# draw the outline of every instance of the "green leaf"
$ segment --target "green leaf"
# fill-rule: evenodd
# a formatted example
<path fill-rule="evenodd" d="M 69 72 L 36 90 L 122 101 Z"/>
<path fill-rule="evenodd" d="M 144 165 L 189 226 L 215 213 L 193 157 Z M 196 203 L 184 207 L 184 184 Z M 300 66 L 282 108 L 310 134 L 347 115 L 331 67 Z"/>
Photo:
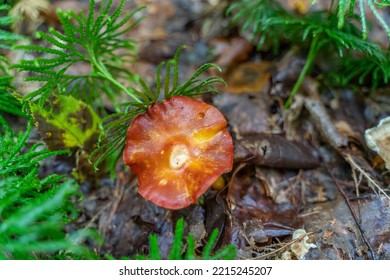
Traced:
<path fill-rule="evenodd" d="M 91 107 L 82 101 L 70 96 L 58 96 L 53 97 L 50 101 L 50 106 L 45 107 L 41 107 L 33 103 L 30 104 L 31 112 L 34 118 L 39 133 L 43 138 L 46 143 L 51 150 L 81 148 L 87 150 L 91 149 L 86 145 L 90 145 L 91 140 L 96 139 L 99 132 L 100 119 Z"/>

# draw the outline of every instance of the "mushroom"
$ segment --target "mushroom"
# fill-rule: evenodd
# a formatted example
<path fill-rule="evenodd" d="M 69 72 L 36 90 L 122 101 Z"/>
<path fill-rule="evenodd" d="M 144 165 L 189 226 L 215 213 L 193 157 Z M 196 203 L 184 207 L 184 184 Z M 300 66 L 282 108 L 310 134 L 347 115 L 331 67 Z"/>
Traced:
<path fill-rule="evenodd" d="M 233 161 L 233 143 L 232 138 L 226 128 L 227 122 L 220 111 L 207 103 L 191 98 L 183 96 L 175 96 L 149 106 L 146 112 L 135 117 L 127 132 L 125 149 L 123 155 L 124 161 L 138 177 L 139 193 L 145 198 L 162 207 L 170 209 L 180 209 L 197 202 L 198 198 L 214 183 L 221 174 L 228 172 L 232 169 Z"/>

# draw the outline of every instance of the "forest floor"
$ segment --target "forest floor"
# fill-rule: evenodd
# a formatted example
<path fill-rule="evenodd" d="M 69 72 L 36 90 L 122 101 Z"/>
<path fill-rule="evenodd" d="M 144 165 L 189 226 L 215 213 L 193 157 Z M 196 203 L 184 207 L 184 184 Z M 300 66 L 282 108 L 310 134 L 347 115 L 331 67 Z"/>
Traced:
<path fill-rule="evenodd" d="M 162 256 L 167 256 L 173 240 L 173 228 L 179 218 L 184 218 L 186 233 L 194 236 L 199 250 L 215 227 L 220 231 L 216 249 L 232 243 L 237 249 L 237 259 L 390 259 L 390 202 L 388 189 L 390 177 L 383 160 L 368 149 L 365 140 L 365 129 L 376 126 L 380 119 L 390 114 L 389 88 L 372 93 L 368 89 L 354 88 L 325 88 L 318 83 L 315 76 L 307 76 L 290 109 L 284 109 L 284 101 L 304 65 L 305 57 L 298 49 L 282 49 L 279 55 L 260 51 L 233 27 L 224 14 L 228 1 L 166 0 L 140 1 L 136 5 L 149 4 L 143 12 L 145 17 L 128 36 L 140 43 L 138 62 L 131 66 L 133 71 L 152 84 L 158 63 L 170 59 L 181 45 L 187 45 L 180 58 L 180 78 L 185 80 L 204 62 L 214 62 L 222 68 L 222 72 L 210 71 L 209 75 L 219 74 L 228 85 L 219 87 L 220 95 L 205 95 L 202 99 L 220 109 L 228 122 L 228 128 L 234 138 L 235 158 L 233 170 L 224 176 L 225 186 L 220 190 L 209 189 L 199 204 L 175 211 L 163 209 L 146 200 L 137 193 L 137 179 L 119 159 L 115 178 L 108 176 L 93 183 L 86 181 L 80 184 L 84 197 L 80 204 L 81 216 L 70 228 L 96 228 L 104 238 L 104 243 L 96 251 L 102 255 L 109 254 L 117 258 L 148 253 L 149 243 L 148 235 L 153 233 L 158 236 Z M 61 158 L 46 162 L 42 169 L 44 174 L 72 172 L 73 165 Z M 88 1 L 53 1 L 53 11 L 57 7 L 88 10 Z"/>

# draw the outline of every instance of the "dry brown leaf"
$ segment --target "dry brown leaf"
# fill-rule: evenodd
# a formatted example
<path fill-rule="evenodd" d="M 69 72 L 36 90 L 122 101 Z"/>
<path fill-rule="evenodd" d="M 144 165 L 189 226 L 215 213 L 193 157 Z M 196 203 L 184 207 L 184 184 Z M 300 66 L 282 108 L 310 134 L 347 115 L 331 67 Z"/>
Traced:
<path fill-rule="evenodd" d="M 231 94 L 225 94 L 221 95 L 213 96 L 213 102 L 218 109 L 220 109 L 229 122 L 229 126 L 231 126 L 235 133 L 237 138 L 242 138 L 244 135 L 261 133 L 269 131 L 267 119 L 269 118 L 269 101 L 264 94 L 258 94 L 254 96 L 250 94 L 235 95 Z"/>
<path fill-rule="evenodd" d="M 244 139 L 235 141 L 235 154 L 234 158 L 236 162 L 246 162 L 269 167 L 292 169 L 309 169 L 318 167 L 320 163 L 318 155 L 313 149 L 298 142 L 290 141 L 281 136 L 272 134 L 266 134 L 266 133 L 248 136 L 247 135 Z"/>
<path fill-rule="evenodd" d="M 260 92 L 268 88 L 271 75 L 271 62 L 264 61 L 260 63 L 247 62 L 240 64 L 231 71 L 231 73 L 226 74 L 224 77 L 228 86 L 225 88 L 226 92 L 231 93 L 237 94 L 248 93 L 255 93 Z"/>
<path fill-rule="evenodd" d="M 214 39 L 210 43 L 214 48 L 214 53 L 218 58 L 215 63 L 223 69 L 223 72 L 225 72 L 233 65 L 238 62 L 246 60 L 249 56 L 249 52 L 253 49 L 253 45 L 251 44 L 245 39 L 241 37 L 235 37 L 227 41 L 227 40 L 223 38 Z M 217 74 L 213 67 L 213 74 Z"/>

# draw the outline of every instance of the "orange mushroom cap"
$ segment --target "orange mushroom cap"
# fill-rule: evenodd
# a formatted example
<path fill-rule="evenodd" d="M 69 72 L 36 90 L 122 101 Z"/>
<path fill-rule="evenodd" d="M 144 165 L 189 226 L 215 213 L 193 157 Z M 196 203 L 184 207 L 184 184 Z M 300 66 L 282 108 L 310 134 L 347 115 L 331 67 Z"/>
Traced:
<path fill-rule="evenodd" d="M 123 155 L 124 161 L 138 177 L 139 193 L 145 198 L 162 207 L 170 209 L 178 209 L 186 207 L 193 203 L 207 190 L 220 175 L 231 170 L 233 162 L 233 142 L 230 134 L 226 129 L 227 123 L 220 111 L 207 103 L 184 96 L 170 97 L 161 103 L 156 103 L 150 106 L 145 113 L 135 117 L 127 132 L 126 144 Z"/>

